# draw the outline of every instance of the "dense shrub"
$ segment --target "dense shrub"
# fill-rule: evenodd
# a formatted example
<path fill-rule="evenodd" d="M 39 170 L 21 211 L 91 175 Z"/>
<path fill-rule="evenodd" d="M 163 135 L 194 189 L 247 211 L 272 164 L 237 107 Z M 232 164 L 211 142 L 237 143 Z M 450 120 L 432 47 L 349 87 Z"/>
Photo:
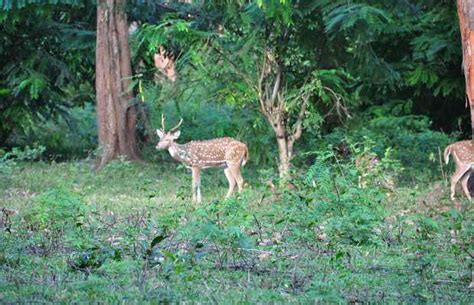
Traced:
<path fill-rule="evenodd" d="M 24 218 L 26 219 L 28 224 L 32 229 L 39 230 L 48 229 L 58 231 L 56 230 L 62 231 L 63 229 L 83 225 L 85 215 L 86 217 L 87 206 L 83 202 L 80 196 L 61 187 L 50 189 L 35 197 L 32 207 L 24 214 Z"/>
<path fill-rule="evenodd" d="M 300 198 L 305 198 L 312 208 L 310 212 L 311 217 L 305 217 L 306 221 L 311 220 L 327 237 L 333 244 L 377 244 L 381 242 L 380 228 L 383 223 L 385 215 L 385 204 L 388 190 L 384 184 L 378 183 L 381 177 L 377 180 L 369 179 L 367 185 L 361 186 L 358 180 L 361 174 L 355 163 L 356 157 L 347 162 L 339 162 L 335 155 L 330 151 L 319 153 L 314 163 L 307 171 L 300 183 Z M 386 169 L 385 176 L 396 175 L 396 169 L 392 167 L 391 159 L 387 156 L 380 161 L 378 166 Z M 377 172 L 377 167 L 370 170 Z"/>
<path fill-rule="evenodd" d="M 0 174 L 7 176 L 11 173 L 11 171 L 18 161 L 31 161 L 38 160 L 43 154 L 46 148 L 41 145 L 30 147 L 29 145 L 22 149 L 15 147 L 8 152 L 4 150 L 0 149 Z"/>
<path fill-rule="evenodd" d="M 71 109 L 61 117 L 56 120 L 49 120 L 40 122 L 33 127 L 14 134 L 10 140 L 10 144 L 17 146 L 24 147 L 33 143 L 41 143 L 45 148 L 45 156 L 51 157 L 55 159 L 67 159 L 75 157 L 84 157 L 90 154 L 96 149 L 97 143 L 97 130 L 96 117 L 94 105 L 87 104 L 83 107 L 76 107 Z"/>
<path fill-rule="evenodd" d="M 337 128 L 325 137 L 325 142 L 331 143 L 334 147 L 349 146 L 359 143 L 369 143 L 372 151 L 382 158 L 387 149 L 390 149 L 392 158 L 401 162 L 402 166 L 406 169 L 404 177 L 409 178 L 421 179 L 425 177 L 431 177 L 439 174 L 442 152 L 445 146 L 454 140 L 444 133 L 430 129 L 431 123 L 428 118 L 424 116 L 408 115 L 395 115 L 385 109 L 387 107 L 372 107 L 360 118 L 351 122 L 344 128 Z"/>

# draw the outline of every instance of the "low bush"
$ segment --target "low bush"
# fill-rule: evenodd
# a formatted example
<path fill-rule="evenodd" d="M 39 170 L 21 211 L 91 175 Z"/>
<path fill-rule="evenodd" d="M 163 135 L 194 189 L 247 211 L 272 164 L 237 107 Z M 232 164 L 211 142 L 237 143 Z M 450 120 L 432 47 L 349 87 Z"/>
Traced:
<path fill-rule="evenodd" d="M 46 149 L 43 145 L 37 145 L 32 147 L 28 146 L 22 149 L 17 147 L 12 148 L 10 151 L 7 151 L 0 149 L 0 175 L 5 175 L 6 178 L 11 172 L 13 168 L 18 162 L 25 161 L 31 161 L 38 160 L 43 154 Z"/>
<path fill-rule="evenodd" d="M 91 154 L 97 148 L 97 132 L 96 115 L 94 105 L 89 103 L 82 107 L 76 107 L 71 109 L 62 116 L 54 120 L 49 120 L 37 123 L 33 128 L 25 129 L 14 134 L 9 141 L 11 146 L 25 147 L 31 143 L 40 143 L 44 148 L 44 155 L 52 159 L 60 160 L 85 157 Z"/>
<path fill-rule="evenodd" d="M 85 162 L 53 163 L 33 163 L 28 167 L 14 167 L 7 196 L 2 197 L 8 207 L 18 211 L 0 237 L 0 300 L 9 304 L 19 301 L 52 302 L 142 302 L 291 303 L 332 302 L 342 303 L 397 302 L 420 303 L 469 303 L 471 275 L 472 213 L 468 203 L 461 212 L 453 209 L 448 196 L 430 186 L 418 189 L 401 187 L 395 182 L 395 189 L 388 188 L 379 175 L 396 182 L 402 170 L 389 148 L 374 166 L 356 160 L 373 157 L 370 142 L 363 142 L 353 146 L 353 155 L 342 160 L 331 146 L 314 155 L 314 163 L 304 171 L 295 172 L 292 181 L 255 184 L 229 199 L 223 200 L 226 191 L 221 171 L 208 171 L 205 177 L 215 184 L 203 184 L 203 191 L 209 200 L 197 205 L 190 203 L 189 173 L 162 165 L 115 161 L 98 174 L 94 174 Z M 434 190 L 441 193 L 436 201 L 425 200 Z M 368 170 L 376 172 L 363 177 L 365 182 L 360 184 L 360 175 Z M 44 177 L 38 185 L 38 175 Z M 29 192 L 17 192 L 26 188 Z"/>
<path fill-rule="evenodd" d="M 388 114 L 381 116 L 368 113 L 365 121 L 354 121 L 346 128 L 342 129 L 340 128 L 336 129 L 326 137 L 326 141 L 334 146 L 340 148 L 345 146 L 350 147 L 360 143 L 370 143 L 370 151 L 376 154 L 379 158 L 383 158 L 384 154 L 390 149 L 391 158 L 400 162 L 405 169 L 404 179 L 429 180 L 434 176 L 440 176 L 440 166 L 442 166 L 442 152 L 447 145 L 453 141 L 449 136 L 441 132 L 430 130 L 430 123 L 427 117 L 421 116 L 408 115 L 396 116 Z"/>
<path fill-rule="evenodd" d="M 83 202 L 80 196 L 61 187 L 57 187 L 46 191 L 40 194 L 34 198 L 32 206 L 25 212 L 24 217 L 29 227 L 35 230 L 43 230 L 62 231 L 80 226 L 83 224 L 88 208 Z"/>

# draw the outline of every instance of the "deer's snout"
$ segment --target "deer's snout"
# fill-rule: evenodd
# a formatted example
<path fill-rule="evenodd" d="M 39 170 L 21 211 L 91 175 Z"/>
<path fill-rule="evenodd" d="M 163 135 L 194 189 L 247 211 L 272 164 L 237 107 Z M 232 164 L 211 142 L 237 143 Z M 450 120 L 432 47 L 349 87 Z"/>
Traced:
<path fill-rule="evenodd" d="M 165 142 L 160 142 L 156 145 L 156 149 L 159 150 L 163 150 L 168 148 L 169 147 L 169 143 Z"/>

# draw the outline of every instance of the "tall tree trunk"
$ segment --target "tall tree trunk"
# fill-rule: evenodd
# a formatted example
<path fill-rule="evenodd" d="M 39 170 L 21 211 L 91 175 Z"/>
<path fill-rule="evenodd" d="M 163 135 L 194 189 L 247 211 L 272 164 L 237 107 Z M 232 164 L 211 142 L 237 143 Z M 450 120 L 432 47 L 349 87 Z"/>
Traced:
<path fill-rule="evenodd" d="M 474 140 L 474 64 L 474 8 L 472 0 L 457 0 L 457 7 L 462 41 L 463 59 L 463 67 L 465 78 L 467 100 L 470 106 L 471 122 L 471 136 Z"/>
<path fill-rule="evenodd" d="M 99 134 L 99 144 L 101 151 L 97 164 L 98 170 L 111 160 L 122 155 L 132 160 L 139 159 L 137 150 L 136 135 L 136 110 L 133 104 L 133 94 L 129 87 L 132 73 L 128 37 L 128 31 L 127 16 L 125 10 L 126 0 L 98 0 L 97 15 L 96 75 L 97 110 Z"/>

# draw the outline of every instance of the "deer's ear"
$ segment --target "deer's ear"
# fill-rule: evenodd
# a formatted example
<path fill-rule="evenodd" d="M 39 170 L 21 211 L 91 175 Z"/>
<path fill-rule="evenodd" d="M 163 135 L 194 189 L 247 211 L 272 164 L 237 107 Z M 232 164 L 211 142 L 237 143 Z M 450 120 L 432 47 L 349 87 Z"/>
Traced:
<path fill-rule="evenodd" d="M 156 129 L 157 133 L 160 138 L 163 138 L 164 136 L 164 132 L 159 129 Z"/>
<path fill-rule="evenodd" d="M 178 139 L 180 135 L 181 132 L 179 130 L 177 131 L 172 133 L 173 140 L 174 139 Z"/>

